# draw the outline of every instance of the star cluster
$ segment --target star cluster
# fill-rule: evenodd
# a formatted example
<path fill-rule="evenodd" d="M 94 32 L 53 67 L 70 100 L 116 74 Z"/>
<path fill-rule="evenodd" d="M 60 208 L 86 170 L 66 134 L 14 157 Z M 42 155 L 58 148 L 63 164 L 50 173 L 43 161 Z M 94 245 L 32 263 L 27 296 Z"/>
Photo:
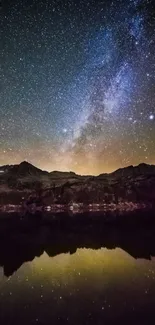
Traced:
<path fill-rule="evenodd" d="M 104 172 L 109 172 L 117 168 L 142 162 L 155 163 L 155 59 L 154 55 L 155 47 L 155 5 L 153 0 L 130 0 L 98 1 L 92 0 L 82 1 L 17 0 L 2 2 L 0 14 L 0 24 L 1 44 L 0 61 L 1 65 L 0 74 L 1 85 L 0 92 L 0 164 L 11 164 L 26 160 L 43 169 L 73 170 L 78 173 L 97 174 Z"/>

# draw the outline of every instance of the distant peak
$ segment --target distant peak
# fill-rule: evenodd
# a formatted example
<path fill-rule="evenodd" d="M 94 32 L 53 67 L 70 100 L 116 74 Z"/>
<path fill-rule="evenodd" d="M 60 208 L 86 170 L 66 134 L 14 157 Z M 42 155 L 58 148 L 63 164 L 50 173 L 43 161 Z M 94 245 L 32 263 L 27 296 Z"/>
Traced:
<path fill-rule="evenodd" d="M 137 166 L 140 167 L 147 167 L 151 165 L 145 163 L 141 163 Z"/>
<path fill-rule="evenodd" d="M 77 173 L 70 171 L 63 171 L 55 170 L 50 173 L 55 173 L 56 175 L 56 173 L 69 174 L 74 174 L 75 175 Z"/>
<path fill-rule="evenodd" d="M 22 165 L 32 165 L 27 161 L 23 161 L 19 164 Z"/>

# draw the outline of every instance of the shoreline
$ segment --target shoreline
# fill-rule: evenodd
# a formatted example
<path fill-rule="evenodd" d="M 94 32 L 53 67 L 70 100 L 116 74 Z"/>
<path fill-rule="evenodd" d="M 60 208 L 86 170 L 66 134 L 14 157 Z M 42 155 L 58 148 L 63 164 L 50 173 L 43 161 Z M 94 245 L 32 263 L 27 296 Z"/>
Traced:
<path fill-rule="evenodd" d="M 139 210 L 150 209 L 154 206 L 152 205 L 154 204 L 150 203 L 121 202 L 117 204 L 113 203 L 107 204 L 99 204 L 95 203 L 89 204 L 76 203 L 70 204 L 59 204 L 45 205 L 37 206 L 36 204 L 26 205 L 23 206 L 22 204 L 17 205 L 11 204 L 4 205 L 0 205 L 0 213 L 3 212 L 20 212 L 24 211 L 31 212 L 43 211 L 48 212 L 67 212 L 69 211 L 73 213 L 79 212 L 83 213 L 84 212 L 92 212 L 90 211 L 97 212 L 105 212 L 112 211 L 110 212 L 119 211 L 132 211 Z"/>

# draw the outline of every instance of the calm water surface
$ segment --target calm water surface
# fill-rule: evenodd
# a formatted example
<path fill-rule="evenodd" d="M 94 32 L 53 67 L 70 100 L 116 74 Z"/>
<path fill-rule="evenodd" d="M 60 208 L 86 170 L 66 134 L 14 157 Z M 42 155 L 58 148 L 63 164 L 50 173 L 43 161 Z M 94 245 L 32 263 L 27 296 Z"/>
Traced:
<path fill-rule="evenodd" d="M 0 277 L 0 317 L 2 324 L 36 324 L 55 324 L 63 322 L 70 324 L 100 324 L 105 319 L 109 324 L 113 323 L 117 320 L 123 320 L 127 322 L 139 320 L 143 323 L 145 317 L 147 321 L 153 324 L 155 321 L 155 260 L 150 261 L 142 260 L 136 260 L 120 249 L 111 250 L 103 249 L 98 250 L 86 249 L 78 249 L 76 253 L 72 255 L 68 254 L 61 254 L 52 258 L 45 253 L 40 257 L 35 259 L 31 262 L 24 263 L 17 272 L 8 278 L 3 275 L 3 271 L 1 268 Z"/>
<path fill-rule="evenodd" d="M 73 324 L 77 325 L 94 324 L 155 324 L 155 258 L 153 257 L 149 260 L 142 258 L 134 258 L 137 253 L 137 248 L 128 249 L 116 248 L 112 249 L 102 248 L 98 249 L 88 248 L 78 248 L 72 252 L 66 253 L 61 253 L 51 257 L 50 250 L 39 251 L 37 246 L 38 257 L 32 258 L 32 262 L 23 262 L 30 259 L 30 255 L 27 256 L 25 252 L 24 261 L 18 260 L 18 255 L 22 256 L 22 247 L 18 245 L 10 254 L 8 254 L 9 248 L 5 247 L 3 255 L 3 246 L 0 250 L 0 288 L 0 324 Z M 146 256 L 145 241 L 141 240 L 138 252 L 144 249 Z"/>

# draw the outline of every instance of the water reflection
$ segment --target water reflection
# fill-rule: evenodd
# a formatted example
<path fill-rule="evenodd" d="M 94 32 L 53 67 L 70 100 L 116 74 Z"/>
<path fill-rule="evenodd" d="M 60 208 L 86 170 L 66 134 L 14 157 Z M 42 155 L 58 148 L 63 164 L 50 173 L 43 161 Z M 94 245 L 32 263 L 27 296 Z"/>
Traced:
<path fill-rule="evenodd" d="M 1 267 L 0 278 L 0 324 L 76 324 L 130 324 L 155 324 L 155 258 L 155 227 L 146 228 L 118 227 L 88 227 L 81 229 L 74 228 L 71 232 L 64 229 L 52 229 L 44 225 L 27 232 L 15 232 L 9 237 L 4 236 L 0 240 L 0 263 Z"/>
<path fill-rule="evenodd" d="M 41 256 L 45 251 L 49 257 L 53 257 L 63 253 L 75 254 L 78 248 L 82 248 L 99 249 L 104 247 L 110 249 L 120 248 L 136 259 L 141 258 L 150 260 L 152 256 L 155 256 L 155 228 L 143 228 L 139 229 L 131 227 L 122 229 L 117 227 L 111 228 L 104 226 L 103 228 L 89 227 L 82 229 L 75 229 L 71 231 L 56 229 L 53 230 L 46 226 L 34 228 L 30 233 L 30 231 L 22 233 L 17 232 L 8 237 L 6 232 L 6 236 L 0 239 L 0 265 L 4 270 L 4 275 L 9 276 L 13 274 L 24 262 L 32 261 L 36 256 Z"/>

